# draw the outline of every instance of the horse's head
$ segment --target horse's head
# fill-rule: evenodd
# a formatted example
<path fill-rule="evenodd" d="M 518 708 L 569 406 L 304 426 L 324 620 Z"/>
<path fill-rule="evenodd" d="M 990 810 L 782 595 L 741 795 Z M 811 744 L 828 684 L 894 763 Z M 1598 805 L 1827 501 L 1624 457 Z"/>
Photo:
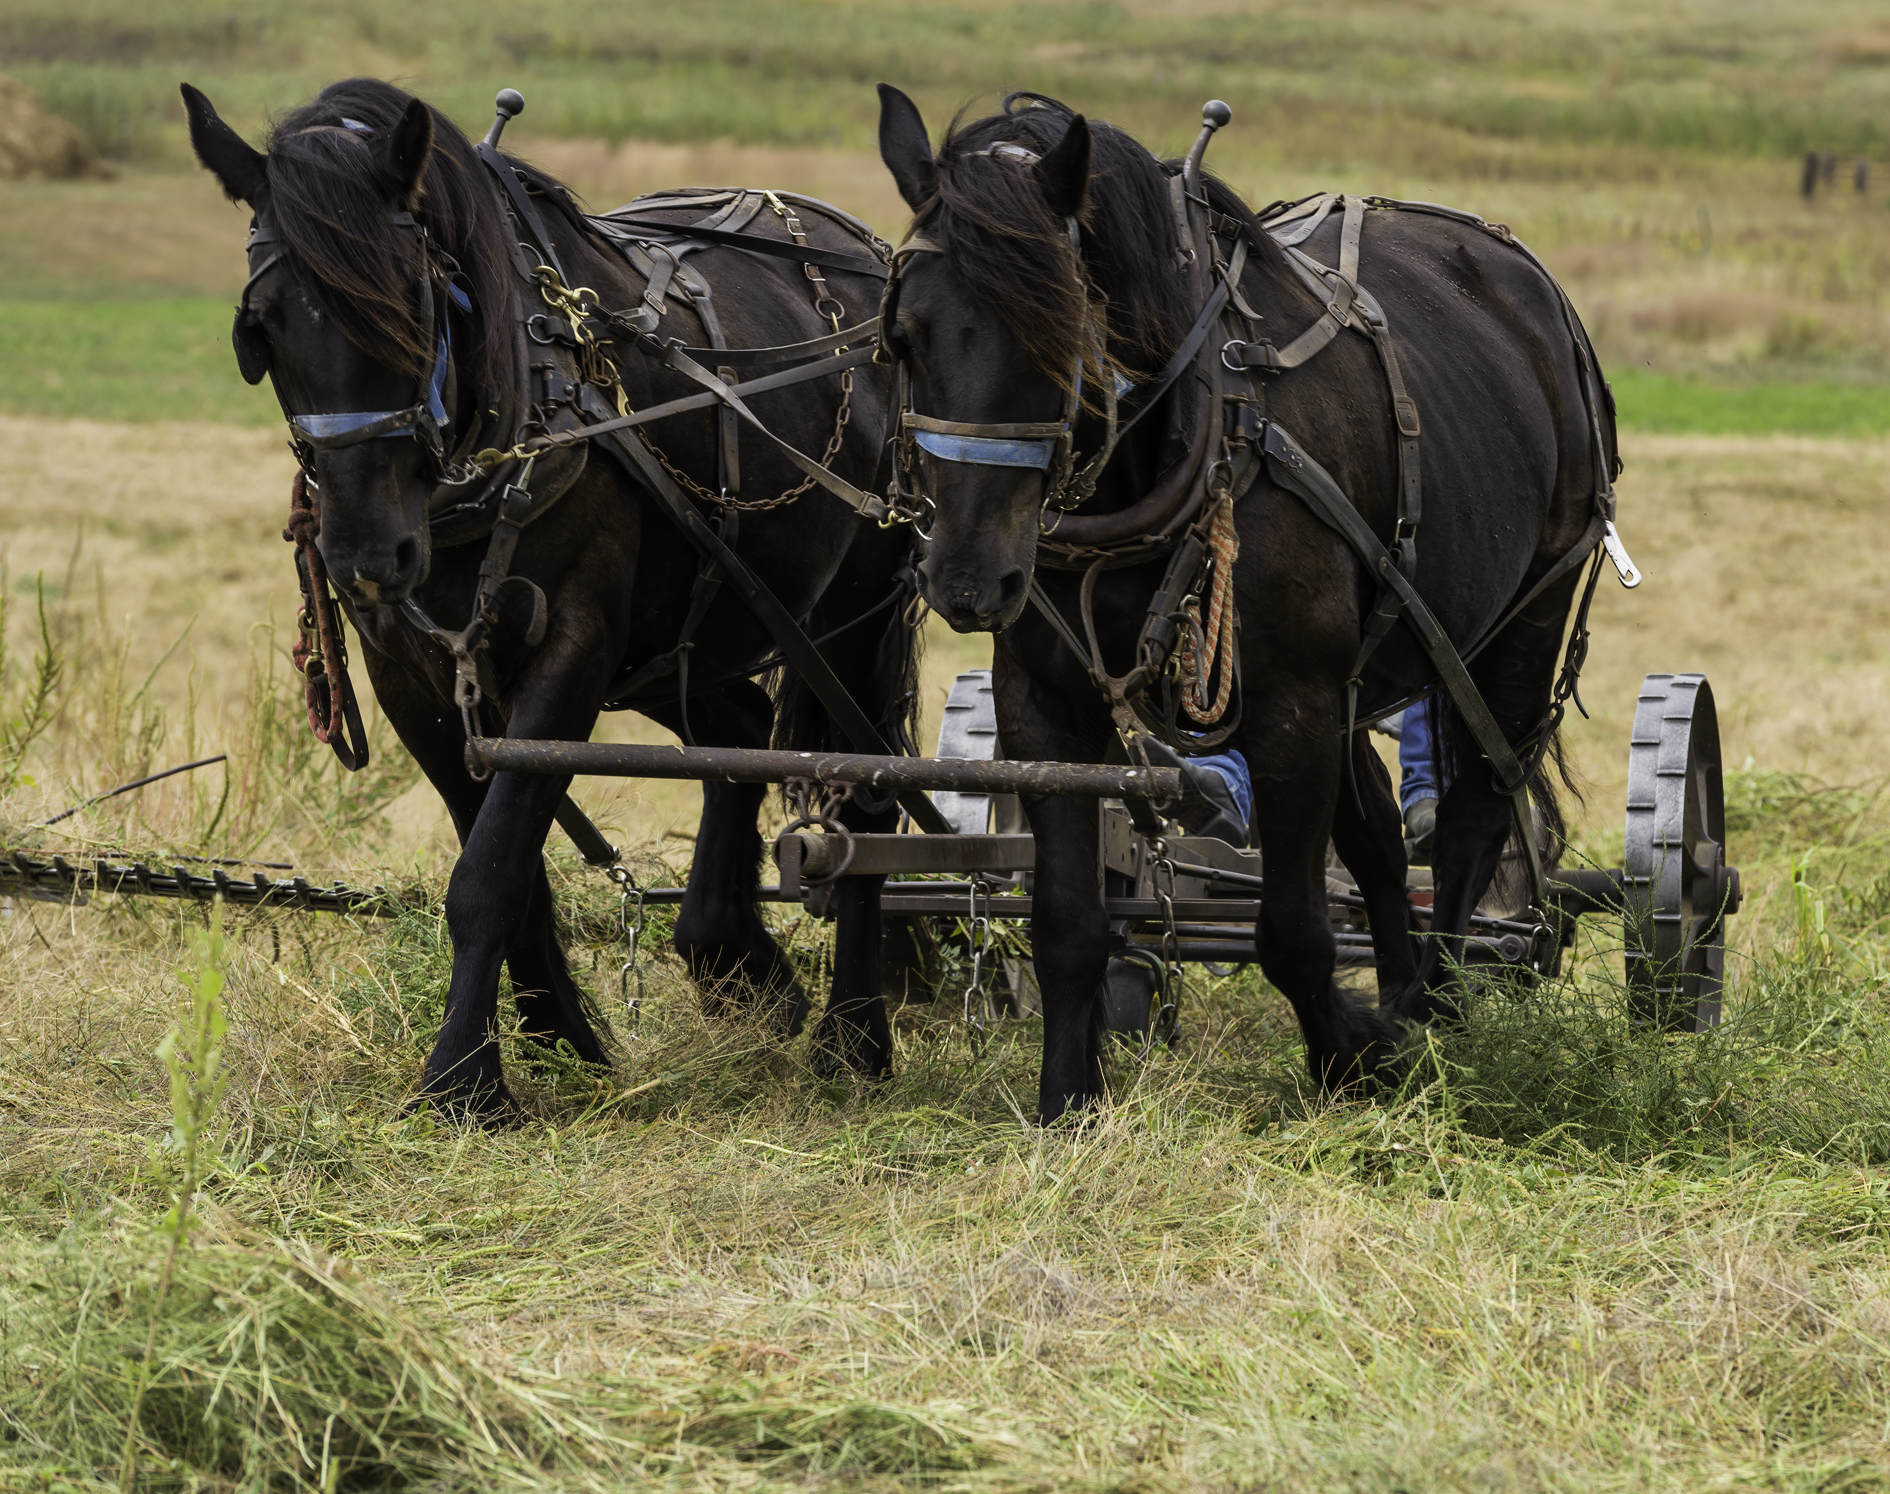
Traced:
<path fill-rule="evenodd" d="M 451 424 L 459 394 L 450 351 L 454 305 L 467 300 L 430 255 L 429 235 L 415 216 L 435 154 L 436 120 L 428 106 L 387 85 L 361 81 L 334 86 L 274 128 L 267 155 L 254 149 L 219 118 L 207 97 L 188 85 L 182 87 L 194 149 L 229 197 L 254 209 L 248 277 L 232 334 L 239 367 L 249 383 L 270 377 L 310 477 L 320 519 L 320 546 L 329 573 L 352 601 L 364 608 L 400 602 L 425 579 L 430 565 L 427 502 L 439 477 L 443 427 Z"/>
<path fill-rule="evenodd" d="M 914 236 L 900 253 L 882 330 L 890 353 L 902 363 L 910 415 L 902 453 L 929 509 L 919 524 L 931 529 L 919 573 L 928 602 L 956 631 L 1002 631 L 1026 606 L 1047 487 L 1068 467 L 1070 421 L 1086 363 L 1097 373 L 1084 271 L 1072 226 L 1084 211 L 1090 172 L 1090 131 L 1081 116 L 1059 120 L 1054 143 L 1019 131 L 976 150 L 974 130 L 958 132 L 934 160 L 921 115 L 905 93 L 881 84 L 880 153 L 915 216 Z"/>

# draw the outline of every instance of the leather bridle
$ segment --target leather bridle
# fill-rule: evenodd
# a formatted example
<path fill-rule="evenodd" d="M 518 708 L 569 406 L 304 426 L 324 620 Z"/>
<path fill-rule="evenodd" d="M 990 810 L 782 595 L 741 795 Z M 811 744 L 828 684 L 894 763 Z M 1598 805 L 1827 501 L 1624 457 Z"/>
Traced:
<path fill-rule="evenodd" d="M 922 484 L 920 451 L 936 459 L 966 465 L 1037 470 L 1044 474 L 1041 511 L 1058 515 L 1042 525 L 1046 533 L 1054 529 L 1061 515 L 1092 497 L 1099 477 L 1118 441 L 1117 399 L 1127 388 L 1115 380 L 1103 381 L 1106 433 L 1100 449 L 1079 467 L 1074 447 L 1074 425 L 1082 406 L 1084 362 L 1093 355 L 1099 362 L 1106 352 L 1106 333 L 1084 284 L 1088 346 L 1076 356 L 1058 420 L 1048 422 L 984 423 L 948 421 L 914 411 L 910 365 L 895 331 L 902 270 L 919 254 L 945 254 L 943 247 L 916 233 L 895 251 L 879 318 L 879 358 L 895 364 L 896 429 L 894 473 L 888 499 L 894 516 L 913 522 L 923 539 L 928 531 L 919 525 L 925 511 L 937 508 Z M 1041 156 L 1022 146 L 1007 142 L 971 154 L 1035 165 Z M 1081 259 L 1081 234 L 1076 218 L 1066 219 L 1070 245 Z"/>
<path fill-rule="evenodd" d="M 315 451 L 342 449 L 377 439 L 411 438 L 420 442 L 438 468 L 445 462 L 444 429 L 452 422 L 447 396 L 455 378 L 449 304 L 471 314 L 471 296 L 433 261 L 424 229 L 409 212 L 395 212 L 390 219 L 395 225 L 414 229 L 421 237 L 422 272 L 419 277 L 421 318 L 429 327 L 436 355 L 419 400 L 404 409 L 331 413 L 295 413 L 283 402 L 283 412 L 292 429 L 292 443 L 306 470 Z M 264 276 L 284 261 L 286 250 L 274 248 L 251 270 L 238 303 L 231 336 L 242 376 L 252 385 L 271 373 L 271 349 L 257 313 L 250 306 L 251 293 Z M 257 251 L 282 242 L 276 233 L 253 222 L 245 250 L 253 258 Z M 445 288 L 445 296 L 435 294 L 435 280 Z"/>

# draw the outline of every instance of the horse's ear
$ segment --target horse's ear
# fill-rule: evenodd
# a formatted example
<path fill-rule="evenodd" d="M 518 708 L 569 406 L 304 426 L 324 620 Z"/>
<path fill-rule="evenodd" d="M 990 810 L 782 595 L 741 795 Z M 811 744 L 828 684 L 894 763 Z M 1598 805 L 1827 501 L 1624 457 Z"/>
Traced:
<path fill-rule="evenodd" d="M 886 83 L 879 83 L 878 89 L 881 105 L 879 143 L 881 158 L 890 171 L 903 199 L 916 214 L 931 198 L 935 191 L 936 170 L 925 125 L 917 107 L 904 92 Z"/>
<path fill-rule="evenodd" d="M 418 201 L 420 185 L 431 159 L 434 143 L 434 127 L 431 109 L 419 99 L 412 99 L 391 135 L 389 147 L 390 166 L 398 188 L 398 198 L 404 208 L 411 209 Z"/>
<path fill-rule="evenodd" d="M 221 119 L 206 96 L 186 82 L 180 85 L 188 119 L 189 133 L 193 148 L 201 164 L 217 178 L 225 194 L 233 201 L 245 202 L 253 207 L 267 183 L 266 156 L 252 147 Z"/>
<path fill-rule="evenodd" d="M 1061 141 L 1036 164 L 1035 169 L 1052 212 L 1062 219 L 1079 217 L 1086 202 L 1091 168 L 1091 135 L 1084 116 L 1078 115 L 1072 120 Z"/>

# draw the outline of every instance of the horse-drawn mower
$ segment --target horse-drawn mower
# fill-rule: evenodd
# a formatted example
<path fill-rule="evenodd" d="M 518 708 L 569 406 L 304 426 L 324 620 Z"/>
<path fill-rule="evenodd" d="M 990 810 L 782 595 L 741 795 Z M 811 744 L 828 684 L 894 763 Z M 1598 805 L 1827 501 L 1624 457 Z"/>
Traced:
<path fill-rule="evenodd" d="M 927 789 L 953 831 L 945 834 L 856 834 L 828 814 L 786 830 L 773 845 L 780 880 L 760 897 L 835 918 L 834 889 L 843 876 L 887 876 L 878 909 L 887 921 L 924 920 L 932 937 L 958 939 L 972 960 L 962 1014 L 978 1031 L 1004 1008 L 1029 1013 L 1035 985 L 1016 962 L 1002 970 L 991 952 L 991 924 L 1031 919 L 1035 845 L 1018 806 L 1017 793 L 1065 792 L 1097 796 L 1101 821 L 1099 876 L 1112 937 L 1103 1019 L 1112 1031 L 1168 1042 L 1177 1034 L 1183 965 L 1233 966 L 1251 961 L 1264 874 L 1259 850 L 1183 832 L 1169 820 L 1160 836 L 1138 832 L 1125 803 L 1132 797 L 1170 804 L 1183 796 L 1182 770 L 1006 761 L 1002 755 L 988 669 L 959 674 L 946 702 L 934 759 L 494 740 L 469 743 L 468 758 L 484 770 L 694 779 Z M 1553 866 L 1546 917 L 1532 916 L 1522 850 L 1513 842 L 1472 923 L 1465 962 L 1556 975 L 1583 913 L 1622 918 L 1627 978 L 1639 1017 L 1676 1031 L 1701 1031 L 1719 1022 L 1727 918 L 1741 905 L 1739 872 L 1726 861 L 1720 737 L 1711 686 L 1701 674 L 1649 674 L 1642 684 L 1630 740 L 1624 867 L 1605 869 Z M 1342 964 L 1369 965 L 1373 951 L 1359 891 L 1335 856 L 1327 873 L 1329 915 Z M 1413 867 L 1408 888 L 1413 928 L 1429 935 L 1430 868 Z M 641 891 L 645 903 L 681 902 L 684 888 Z"/>

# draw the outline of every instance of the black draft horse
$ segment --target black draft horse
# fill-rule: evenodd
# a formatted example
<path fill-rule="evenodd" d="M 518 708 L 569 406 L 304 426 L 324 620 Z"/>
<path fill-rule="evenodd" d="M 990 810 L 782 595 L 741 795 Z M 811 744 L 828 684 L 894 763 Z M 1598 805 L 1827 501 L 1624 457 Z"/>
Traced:
<path fill-rule="evenodd" d="M 1387 772 L 1362 737 L 1344 735 L 1344 689 L 1377 588 L 1351 548 L 1263 469 L 1235 510 L 1239 547 L 1234 584 L 1246 705 L 1233 745 L 1251 764 L 1265 885 L 1255 937 L 1260 968 L 1298 1014 L 1314 1079 L 1326 1087 L 1369 1078 L 1388 1061 L 1402 1025 L 1446 1006 L 1461 935 L 1499 860 L 1513 812 L 1469 747 L 1438 808 L 1435 930 L 1420 959 L 1407 932 L 1404 850 Z M 1125 134 L 1036 95 L 1010 95 L 997 115 L 953 126 L 935 155 L 915 105 L 883 84 L 880 151 L 932 252 L 914 255 L 901 271 L 891 338 L 908 365 L 915 413 L 967 425 L 1056 421 L 1081 365 L 1091 392 L 1120 370 L 1131 380 L 1163 368 L 1195 319 L 1166 166 Z M 1573 341 L 1554 282 L 1499 237 L 1434 215 L 1384 211 L 1365 222 L 1359 278 L 1382 303 L 1423 422 L 1419 591 L 1458 646 L 1498 619 L 1577 544 L 1593 512 L 1597 457 Z M 1116 749 L 1112 720 L 1079 658 L 1028 599 L 1033 576 L 1067 619 L 1078 617 L 1078 575 L 1037 565 L 1043 483 L 1037 471 L 919 458 L 934 510 L 919 577 L 929 604 L 958 631 L 992 631 L 999 736 L 1009 757 L 1097 762 Z M 1033 942 L 1046 1022 L 1039 1113 L 1047 1121 L 1104 1093 L 1097 999 L 1108 955 L 1093 801 L 1040 797 L 1025 804 L 1037 841 Z M 1393 535 L 1399 454 L 1385 375 L 1367 338 L 1340 334 L 1315 361 L 1267 380 L 1266 413 L 1332 474 L 1382 541 Z M 1577 574 L 1538 595 L 1476 658 L 1471 675 L 1511 744 L 1542 726 Z M 1208 207 L 1238 222 L 1249 246 L 1240 292 L 1281 345 L 1325 312 L 1239 197 L 1204 175 Z M 1328 835 L 1368 898 L 1379 956 L 1381 1010 L 1358 1004 L 1337 986 L 1325 881 Z M 1093 608 L 1107 669 L 1125 673 L 1163 563 L 1157 561 L 1101 574 Z M 1147 419 L 1117 449 L 1083 515 L 1120 511 L 1144 496 L 1175 458 L 1167 419 Z M 1400 625 L 1370 661 L 1360 711 L 1391 705 L 1435 678 L 1419 641 Z M 1339 263 L 1337 214 L 1304 246 L 1327 264 Z M 1077 421 L 1076 448 L 1097 451 L 1103 424 L 1093 410 Z M 1098 308 L 1106 320 L 1106 351 L 1085 332 Z M 1348 751 L 1361 798 L 1341 790 Z"/>
<path fill-rule="evenodd" d="M 502 447 L 529 421 L 544 429 L 549 390 L 521 389 L 520 296 L 534 293 L 493 174 L 447 118 L 384 81 L 339 82 L 274 124 L 265 154 L 249 147 L 188 84 L 183 89 L 197 157 L 256 218 L 237 350 L 253 383 L 265 365 L 286 414 L 401 410 L 426 399 L 428 380 L 440 373 L 448 451 L 473 436 Z M 410 621 L 409 597 L 449 627 L 470 615 L 487 540 L 438 543 L 428 511 L 440 509 L 442 462 L 420 439 L 370 439 L 304 458 L 326 569 L 363 640 L 366 669 L 380 705 L 447 805 L 462 844 L 445 906 L 455 954 L 443 1028 L 424 1068 L 423 1094 L 452 1112 L 499 1120 L 511 1109 L 494 1032 L 500 966 L 508 968 L 523 1031 L 547 1046 L 565 1042 L 582 1061 L 607 1061 L 588 999 L 571 977 L 557 935 L 541 849 L 569 780 L 500 773 L 482 784 L 468 774 L 451 656 Z M 616 681 L 676 647 L 699 572 L 699 556 L 620 463 L 582 445 L 540 461 L 530 487 L 539 517 L 522 530 L 509 571 L 537 583 L 547 603 L 542 642 L 526 644 L 534 622 L 526 588 L 510 587 L 490 649 L 496 714 L 508 736 L 586 741 Z M 830 664 L 883 734 L 900 739 L 914 703 L 912 638 L 892 593 L 907 541 L 881 532 L 817 486 L 785 506 L 743 513 L 726 535 L 753 571 L 816 636 L 878 611 L 825 646 Z M 808 999 L 756 910 L 762 787 L 710 782 L 675 941 L 707 999 L 761 1000 L 785 1030 L 799 1030 Z M 767 746 L 777 705 L 752 677 L 775 645 L 754 615 L 725 589 L 690 639 L 687 726 L 702 745 Z M 724 246 L 690 256 L 712 291 L 729 346 L 782 346 L 829 333 L 801 265 Z M 552 178 L 509 158 L 573 285 L 594 287 L 603 308 L 638 308 L 647 287 Z M 836 951 L 836 995 L 816 1046 L 865 1068 L 884 1067 L 885 1031 L 846 1020 L 850 975 L 878 997 L 877 946 Z M 754 400 L 782 440 L 818 458 L 835 430 L 839 379 L 828 375 Z M 854 483 L 869 484 L 881 462 L 884 376 L 863 368 L 831 468 Z M 717 482 L 717 416 L 707 411 L 663 421 L 649 433 L 668 461 L 702 487 Z M 613 354 L 633 409 L 696 392 L 696 387 L 623 344 Z M 740 450 L 743 495 L 759 499 L 797 486 L 803 474 L 753 439 Z M 829 268 L 826 287 L 852 323 L 872 316 L 880 281 Z M 826 715 L 816 704 L 781 702 L 800 728 L 788 746 L 825 747 Z M 813 244 L 858 253 L 865 244 L 811 211 L 804 226 Z M 673 679 L 665 699 L 639 695 L 634 708 L 687 735 Z M 694 310 L 671 305 L 664 333 L 706 343 Z M 853 829 L 887 829 L 893 814 L 850 811 Z M 446 354 L 428 319 L 448 295 Z M 865 879 L 844 879 L 840 898 L 873 894 Z M 876 918 L 847 921 L 877 939 Z"/>

